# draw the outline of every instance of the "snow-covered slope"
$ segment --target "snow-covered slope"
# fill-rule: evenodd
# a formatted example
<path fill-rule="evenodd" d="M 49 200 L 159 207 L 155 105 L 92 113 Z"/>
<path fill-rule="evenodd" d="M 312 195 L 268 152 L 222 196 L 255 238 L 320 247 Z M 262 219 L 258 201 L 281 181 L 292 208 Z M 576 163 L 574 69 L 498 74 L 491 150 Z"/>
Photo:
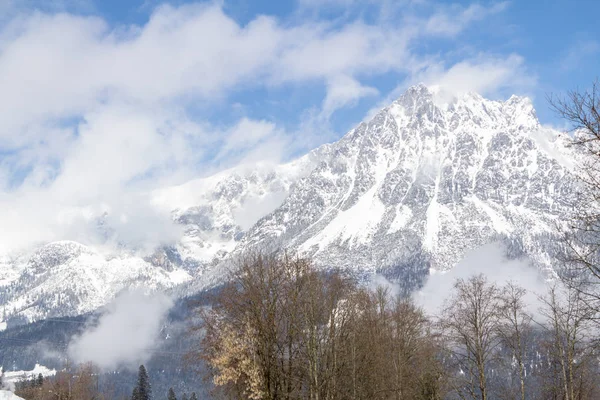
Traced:
<path fill-rule="evenodd" d="M 39 249 L 16 268 L 20 269 L 20 276 L 4 288 L 4 309 L 8 317 L 15 315 L 31 320 L 58 315 L 75 315 L 91 311 L 107 303 L 120 291 L 125 288 L 143 287 L 147 290 L 163 290 L 191 279 L 190 274 L 181 268 L 167 268 L 156 266 L 140 257 L 124 256 L 106 256 L 90 248 L 74 242 L 63 241 L 50 243 Z"/>
<path fill-rule="evenodd" d="M 144 286 L 156 291 L 180 287 L 190 290 L 207 287 L 223 278 L 224 266 L 232 255 L 255 249 L 285 249 L 312 257 L 322 267 L 350 268 L 362 274 L 380 270 L 401 279 L 409 289 L 420 282 L 430 269 L 450 269 L 469 250 L 491 241 L 504 241 L 512 253 L 528 255 L 541 268 L 550 268 L 559 249 L 551 239 L 556 235 L 556 225 L 569 209 L 574 189 L 570 173 L 574 165 L 568 144 L 569 138 L 540 126 L 530 100 L 514 96 L 504 102 L 486 100 L 477 94 L 467 94 L 444 104 L 430 88 L 415 86 L 367 122 L 361 124 L 335 143 L 326 144 L 291 164 L 245 166 L 150 194 L 154 205 L 172 213 L 174 219 L 186 231 L 176 245 L 156 249 L 154 254 L 144 257 L 131 252 L 93 249 L 71 242 L 51 243 L 29 254 L 0 257 L 0 303 L 6 305 L 7 314 L 34 319 L 49 315 L 75 314 L 96 309 L 125 287 Z"/>
<path fill-rule="evenodd" d="M 44 377 L 48 377 L 56 375 L 56 369 L 51 369 L 39 364 L 35 364 L 34 368 L 30 370 L 26 371 L 22 370 L 16 371 L 12 371 L 4 368 L 3 381 L 10 386 L 12 386 L 20 381 L 28 380 L 37 378 L 40 374 Z M 16 397 L 14 398 L 20 399 L 20 397 Z"/>

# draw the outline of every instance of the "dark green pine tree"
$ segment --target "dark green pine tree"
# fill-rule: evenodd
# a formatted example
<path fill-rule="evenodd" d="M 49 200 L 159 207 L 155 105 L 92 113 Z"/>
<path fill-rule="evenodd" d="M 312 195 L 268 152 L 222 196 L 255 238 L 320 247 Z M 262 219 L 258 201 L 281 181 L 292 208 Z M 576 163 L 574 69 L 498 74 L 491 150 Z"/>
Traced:
<path fill-rule="evenodd" d="M 182 396 L 181 400 L 188 400 L 187 392 L 186 394 L 185 392 Z"/>
<path fill-rule="evenodd" d="M 197 397 L 195 392 L 192 392 L 190 399 L 191 400 L 197 400 Z"/>
<path fill-rule="evenodd" d="M 42 374 L 40 372 L 36 380 L 36 386 L 40 387 L 42 386 L 44 382 L 44 378 Z"/>
<path fill-rule="evenodd" d="M 132 400 L 151 400 L 152 398 L 151 387 L 148 375 L 144 365 L 140 365 L 138 374 L 138 378 L 137 383 L 133 390 L 132 396 Z"/>
<path fill-rule="evenodd" d="M 172 387 L 170 387 L 168 393 L 168 400 L 177 400 L 175 393 Z"/>

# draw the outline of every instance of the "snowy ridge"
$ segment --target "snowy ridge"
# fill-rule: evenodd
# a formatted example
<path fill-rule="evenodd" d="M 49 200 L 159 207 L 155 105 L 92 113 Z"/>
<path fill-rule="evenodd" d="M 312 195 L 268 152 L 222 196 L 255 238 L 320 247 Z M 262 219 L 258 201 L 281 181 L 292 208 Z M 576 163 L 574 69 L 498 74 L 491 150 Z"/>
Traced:
<path fill-rule="evenodd" d="M 63 241 L 51 243 L 39 249 L 20 267 L 21 273 L 17 279 L 4 288 L 6 298 L 4 308 L 9 315 L 17 315 L 29 321 L 55 315 L 76 315 L 94 310 L 106 304 L 120 291 L 127 288 L 142 287 L 147 291 L 163 290 L 191 279 L 190 275 L 181 268 L 167 269 L 155 266 L 141 258 L 128 256 L 107 258 L 100 253 L 74 242 Z"/>

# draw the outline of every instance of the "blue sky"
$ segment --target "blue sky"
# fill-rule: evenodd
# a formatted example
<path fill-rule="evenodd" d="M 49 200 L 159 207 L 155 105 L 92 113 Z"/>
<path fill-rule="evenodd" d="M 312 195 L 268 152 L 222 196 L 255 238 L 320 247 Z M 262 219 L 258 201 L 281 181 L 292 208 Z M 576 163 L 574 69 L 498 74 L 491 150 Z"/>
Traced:
<path fill-rule="evenodd" d="M 579 0 L 575 2 L 567 0 L 508 1 L 503 11 L 465 28 L 459 40 L 454 41 L 435 39 L 422 44 L 422 49 L 416 48 L 416 52 L 445 53 L 442 60 L 449 64 L 459 61 L 469 53 L 484 52 L 499 55 L 515 53 L 523 56 L 529 73 L 538 80 L 534 86 L 521 89 L 522 93 L 533 98 L 541 121 L 548 123 L 559 123 L 553 113 L 549 110 L 545 101 L 545 94 L 563 92 L 570 89 L 589 86 L 590 82 L 597 77 L 600 65 L 600 29 L 597 22 L 597 16 L 600 12 L 600 2 L 593 0 Z M 242 26 L 262 15 L 272 16 L 285 24 L 295 24 L 305 18 L 342 21 L 361 20 L 371 24 L 380 24 L 379 12 L 384 1 L 318 0 L 301 1 L 237 0 L 220 2 L 225 13 Z M 83 14 L 98 15 L 115 25 L 146 24 L 153 11 L 163 2 L 148 0 L 133 0 L 129 1 L 105 0 L 107 1 L 62 3 L 66 9 Z M 406 10 L 424 16 L 438 8 L 467 7 L 474 4 L 489 5 L 503 2 L 475 2 L 463 1 L 399 1 L 402 5 L 389 12 L 392 25 L 394 14 L 402 14 Z M 383 93 L 391 90 L 406 78 L 400 74 L 390 74 L 386 76 L 374 77 L 372 83 Z M 282 93 L 240 93 L 242 101 L 251 102 L 289 95 L 289 88 Z M 302 100 L 318 102 L 319 88 L 310 88 L 304 93 L 293 93 Z M 355 122 L 346 118 L 338 118 L 334 128 L 343 132 Z M 170 2 L 175 6 L 193 2 L 179 0 Z M 284 122 L 292 117 L 297 107 L 295 103 L 290 115 L 286 114 Z M 501 98 L 509 92 L 499 92 L 495 95 Z M 356 107 L 364 112 L 368 104 Z M 354 110 L 350 115 L 355 115 L 358 110 Z"/>
<path fill-rule="evenodd" d="M 503 58 L 513 53 L 523 57 L 524 70 L 535 83 L 528 85 L 516 85 L 486 94 L 490 97 L 502 98 L 514 92 L 532 97 L 542 123 L 560 123 L 548 108 L 545 99 L 546 94 L 587 86 L 597 77 L 600 64 L 600 32 L 596 17 L 600 11 L 600 2 L 589 0 L 570 1 L 566 0 L 545 1 L 541 0 L 494 2 L 408 0 L 404 1 L 306 0 L 276 1 L 262 0 L 229 0 L 203 3 L 218 5 L 226 15 L 242 27 L 261 16 L 271 16 L 284 26 L 299 25 L 307 21 L 323 21 L 332 22 L 340 27 L 359 20 L 372 25 L 404 26 L 402 18 L 408 15 L 427 17 L 439 12 L 453 14 L 452 10 L 467 9 L 475 4 L 490 8 L 496 5 L 504 5 L 500 11 L 464 25 L 459 36 L 448 40 L 442 36 L 421 40 L 411 46 L 416 54 L 436 55 L 447 67 L 481 53 Z M 323 82 L 303 82 L 301 87 L 290 85 L 274 88 L 255 88 L 231 91 L 229 100 L 241 104 L 254 118 L 267 118 L 290 128 L 299 123 L 300 112 L 313 106 L 318 107 L 324 94 Z M 102 18 L 113 30 L 124 29 L 131 26 L 144 27 L 161 6 L 168 4 L 178 7 L 202 2 L 178 0 L 167 2 L 152 0 L 104 1 L 82 0 L 41 1 L 29 0 L 19 10 L 41 10 L 47 13 L 65 12 Z M 333 115 L 328 128 L 341 135 L 358 121 L 356 116 L 364 113 L 400 85 L 406 86 L 407 75 L 403 73 L 383 73 L 364 77 L 364 81 L 378 90 L 379 94 L 352 104 Z M 212 109 L 203 117 L 226 124 L 231 115 L 223 110 Z M 273 106 L 286 98 L 285 105 Z"/>
<path fill-rule="evenodd" d="M 48 215 L 64 215 L 64 210 L 87 208 L 90 214 L 131 204 L 139 193 L 182 182 L 245 163 L 286 161 L 322 144 L 336 140 L 373 111 L 390 103 L 410 85 L 421 82 L 441 86 L 453 94 L 473 90 L 491 99 L 506 99 L 512 94 L 531 96 L 542 123 L 563 126 L 548 108 L 545 95 L 588 86 L 597 78 L 600 65 L 600 33 L 596 19 L 600 12 L 600 1 L 538 1 L 328 0 L 269 1 L 233 0 L 201 2 L 141 0 L 0 0 L 0 141 L 0 209 L 8 210 L 0 219 L 20 224 L 27 214 L 33 226 L 54 232 Z"/>

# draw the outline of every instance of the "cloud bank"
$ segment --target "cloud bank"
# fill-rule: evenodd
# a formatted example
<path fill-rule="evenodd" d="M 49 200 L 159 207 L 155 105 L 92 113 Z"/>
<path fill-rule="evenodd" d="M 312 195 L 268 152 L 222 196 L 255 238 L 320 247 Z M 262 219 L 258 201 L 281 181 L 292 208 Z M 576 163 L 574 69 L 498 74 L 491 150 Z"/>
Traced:
<path fill-rule="evenodd" d="M 106 307 L 105 313 L 100 317 L 97 325 L 88 329 L 82 334 L 72 339 L 69 345 L 68 354 L 77 363 L 91 362 L 103 369 L 112 370 L 119 367 L 135 368 L 149 359 L 155 349 L 160 328 L 169 310 L 173 304 L 171 299 L 164 294 L 158 293 L 147 295 L 139 291 L 123 292 Z"/>
<path fill-rule="evenodd" d="M 156 6 L 144 23 L 122 25 L 92 14 L 74 13 L 69 1 L 59 8 L 17 6 L 15 2 L 5 3 L 5 18 L 0 21 L 0 152 L 0 254 L 27 249 L 32 245 L 59 239 L 75 240 L 86 244 L 123 243 L 150 248 L 174 242 L 180 234 L 168 215 L 152 206 L 150 193 L 157 188 L 177 184 L 230 167 L 259 160 L 279 162 L 331 139 L 331 116 L 364 100 L 376 101 L 383 93 L 376 80 L 392 76 L 406 83 L 420 79 L 448 86 L 450 91 L 469 89 L 492 92 L 522 78 L 525 68 L 519 55 L 503 57 L 483 53 L 448 62 L 440 59 L 440 48 L 419 48 L 419 44 L 455 41 L 471 26 L 504 11 L 506 4 L 454 6 L 450 7 L 370 2 L 334 1 L 327 7 L 353 9 L 338 19 L 322 19 L 320 5 L 307 0 L 293 17 L 257 15 L 242 23 L 230 16 L 219 3 Z M 270 110 L 284 110 L 294 92 L 303 92 L 297 98 L 306 98 L 292 114 L 275 115 Z M 372 18 L 363 17 L 362 7 L 376 8 Z M 272 100 L 265 93 L 276 93 Z M 91 8 L 80 4 L 76 9 Z"/>

